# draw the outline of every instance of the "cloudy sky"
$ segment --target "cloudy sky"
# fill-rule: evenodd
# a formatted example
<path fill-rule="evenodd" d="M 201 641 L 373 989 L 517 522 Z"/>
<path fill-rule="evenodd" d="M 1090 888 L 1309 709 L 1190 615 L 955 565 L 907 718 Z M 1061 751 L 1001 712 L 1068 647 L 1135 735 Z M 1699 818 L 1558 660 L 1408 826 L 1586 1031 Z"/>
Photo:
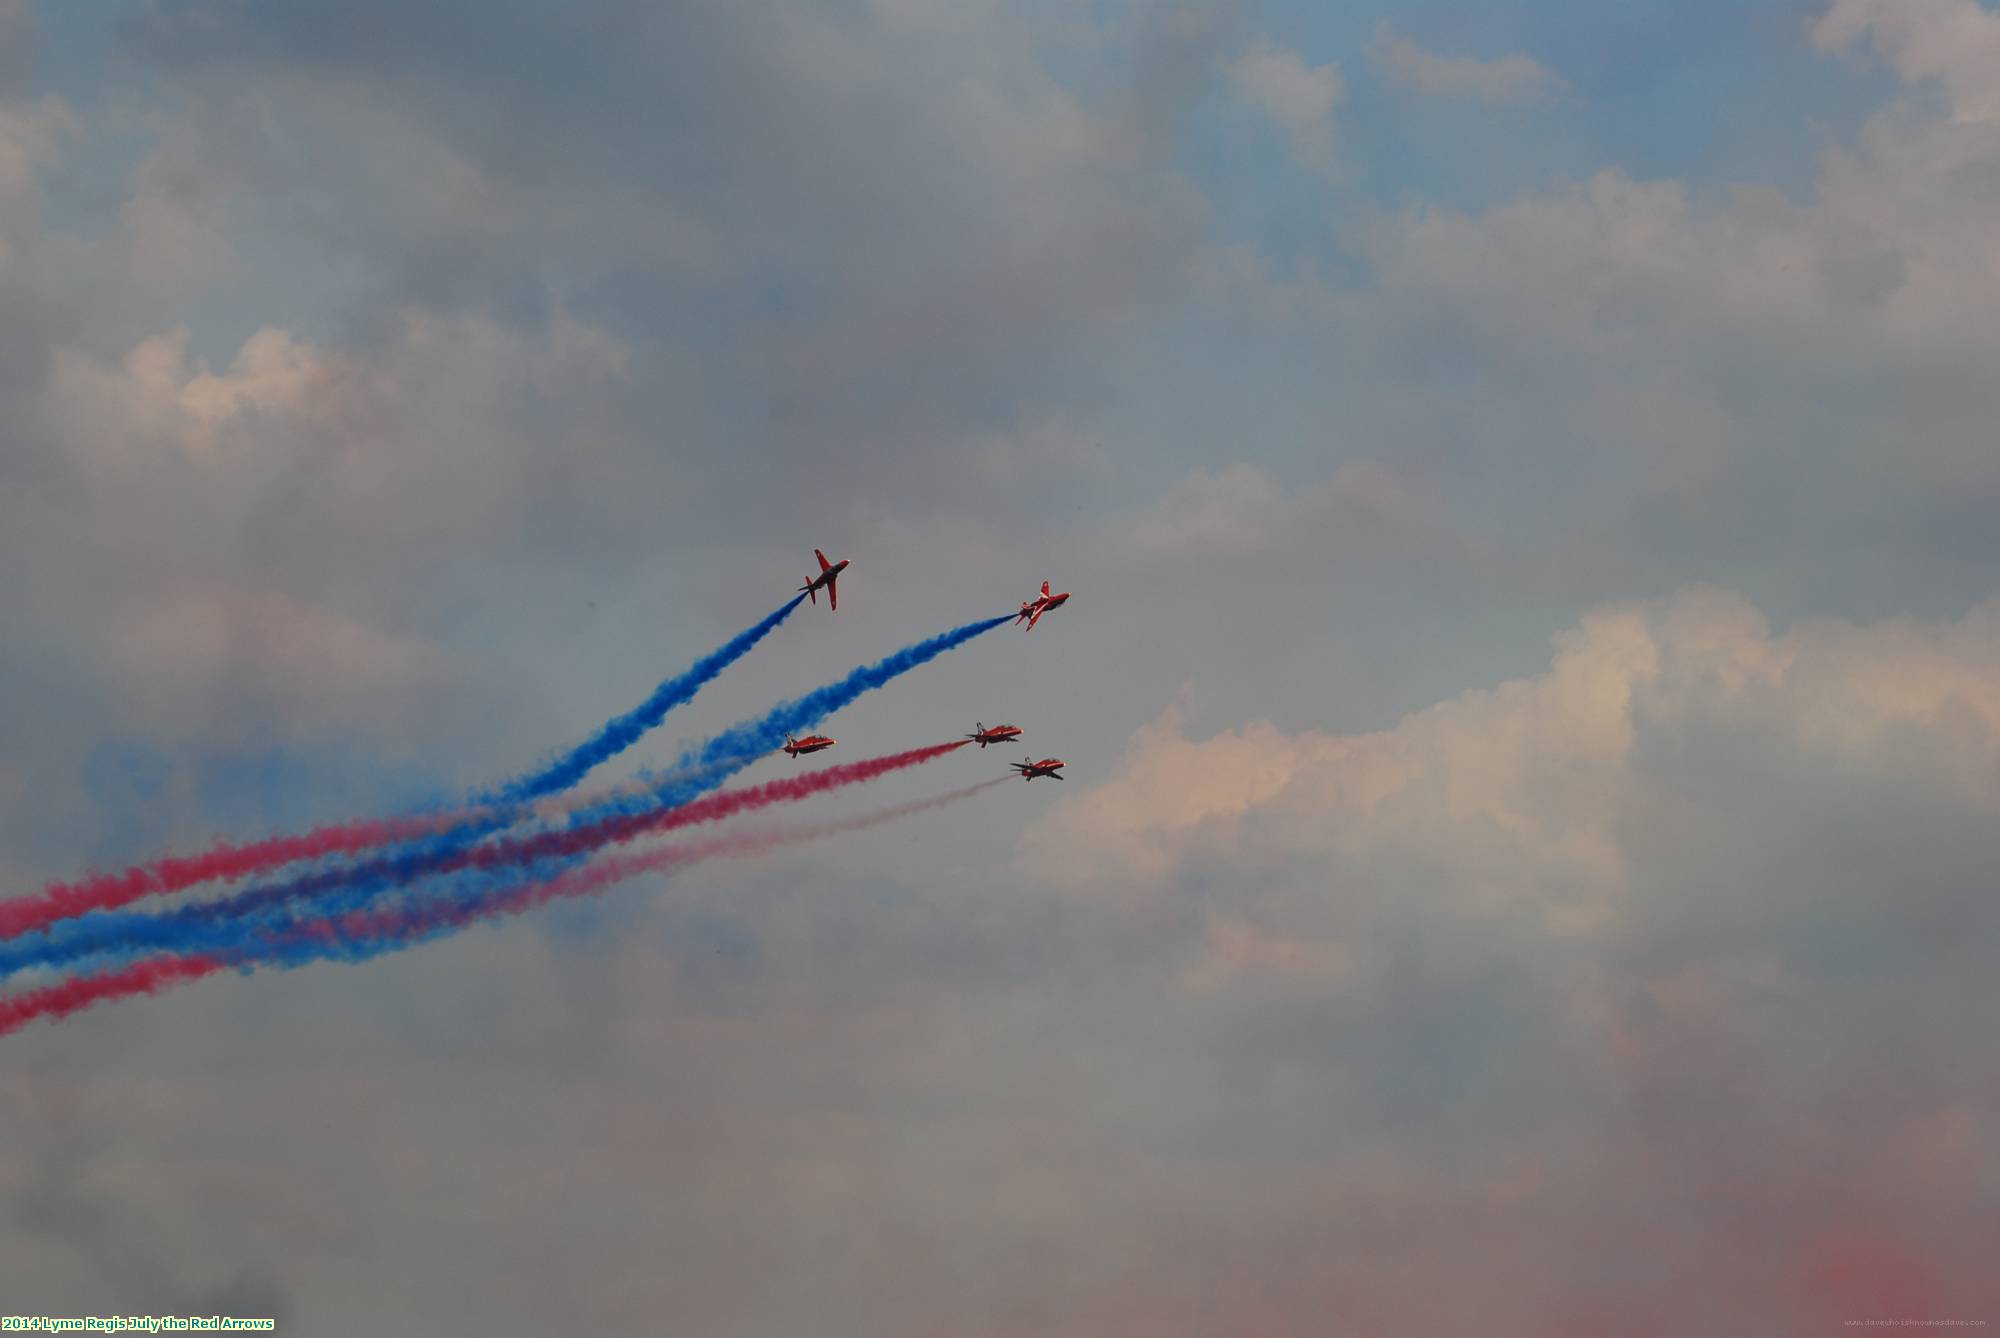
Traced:
<path fill-rule="evenodd" d="M 1108 1335 L 1829 1333 L 1858 1318 L 2000 1319 L 2000 910 L 2000 11 L 1975 0 L 1425 0 L 1342 7 L 1275 0 L 833 0 L 795 4 L 349 0 L 3 0 L 0 36 L 0 882 L 8 892 L 202 842 L 387 811 L 516 773 L 625 708 L 796 588 L 816 546 L 852 559 L 838 615 L 810 606 L 601 781 L 918 637 L 1012 606 L 1047 576 L 1076 597 L 1033 633 L 992 633 L 829 722 L 857 756 L 1011 719 L 1070 774 L 783 855 L 712 865 L 374 963 L 216 979 L 0 1039 L 0 1296 L 8 1313 L 274 1314 L 281 1332 Z M 924 795 L 998 770 L 995 754 L 957 755 L 814 816 Z"/>

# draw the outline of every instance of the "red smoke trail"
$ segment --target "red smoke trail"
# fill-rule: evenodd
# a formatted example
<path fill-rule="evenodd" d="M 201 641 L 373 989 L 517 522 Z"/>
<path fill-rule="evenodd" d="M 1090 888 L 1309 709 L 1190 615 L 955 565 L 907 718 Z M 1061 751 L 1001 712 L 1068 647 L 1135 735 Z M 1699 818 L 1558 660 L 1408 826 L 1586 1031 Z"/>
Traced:
<path fill-rule="evenodd" d="M 852 817 L 803 826 L 735 833 L 631 855 L 601 856 L 582 868 L 546 882 L 515 884 L 470 901 L 445 901 L 417 909 L 392 912 L 353 912 L 341 917 L 338 926 L 324 919 L 302 923 L 285 936 L 295 965 L 299 948 L 324 945 L 325 955 L 363 961 L 459 928 L 478 919 L 516 914 L 561 898 L 586 895 L 647 871 L 677 868 L 709 858 L 750 855 L 830 835 L 852 832 L 958 802 L 1012 779 L 999 777 L 946 793 Z M 102 1001 L 138 994 L 149 994 L 173 984 L 197 979 L 249 960 L 249 954 L 157 956 L 114 972 L 73 978 L 0 1001 L 0 1037 L 42 1017 L 60 1018 Z"/>
<path fill-rule="evenodd" d="M 636 812 L 618 814 L 578 827 L 501 840 L 422 859 L 399 873 L 382 872 L 401 885 L 470 868 L 483 869 L 562 857 L 588 855 L 606 844 L 623 844 L 643 835 L 714 821 L 781 802 L 792 802 L 924 763 L 965 746 L 969 740 L 958 740 L 817 770 L 796 777 L 734 791 L 725 791 L 672 807 L 645 807 Z"/>
<path fill-rule="evenodd" d="M 91 911 L 115 909 L 149 896 L 166 896 L 209 881 L 227 881 L 298 862 L 357 852 L 445 832 L 476 815 L 481 810 L 469 809 L 418 817 L 360 821 L 327 826 L 303 834 L 234 845 L 221 842 L 200 855 L 167 858 L 73 883 L 53 883 L 38 893 L 0 901 L 0 939 L 9 939 Z M 569 801 L 564 809 L 642 792 L 625 788 L 606 795 Z"/>
<path fill-rule="evenodd" d="M 559 899 L 589 895 L 643 873 L 673 869 L 712 858 L 749 856 L 824 837 L 863 830 L 921 812 L 956 803 L 1013 779 L 998 777 L 945 793 L 848 818 L 807 825 L 732 833 L 700 841 L 665 846 L 637 854 L 599 856 L 586 866 L 544 882 L 515 884 L 470 899 L 440 902 L 415 909 L 351 912 L 338 918 L 338 928 L 325 919 L 300 925 L 295 932 L 311 940 L 348 944 L 338 955 L 349 956 L 356 941 L 382 940 L 369 957 L 433 937 L 444 931 L 459 929 L 480 919 L 515 915 Z"/>
<path fill-rule="evenodd" d="M 923 799 L 914 800 L 848 818 L 737 832 L 677 847 L 684 852 L 693 852 L 692 858 L 752 855 L 810 840 L 863 830 L 921 812 L 948 806 L 1013 780 L 1012 775 L 996 777 Z M 638 856 L 600 857 L 591 867 L 608 866 L 619 860 L 650 860 L 657 851 Z M 637 867 L 620 876 L 628 876 L 645 871 Z"/>
<path fill-rule="evenodd" d="M 197 856 L 173 857 L 68 884 L 51 884 L 40 892 L 0 902 L 0 938 L 9 938 L 94 910 L 115 908 L 145 897 L 170 894 L 207 881 L 232 879 L 298 861 L 351 852 L 447 830 L 459 819 L 458 815 L 443 814 L 417 818 L 363 821 L 325 827 L 297 836 L 279 837 L 240 845 L 220 844 Z"/>
<path fill-rule="evenodd" d="M 214 956 L 162 956 L 150 958 L 120 970 L 97 975 L 74 977 L 0 1001 L 0 1035 L 10 1034 L 34 1019 L 45 1017 L 61 1018 L 101 1001 L 138 994 L 150 994 L 176 983 L 197 979 L 223 969 L 228 963 Z"/>

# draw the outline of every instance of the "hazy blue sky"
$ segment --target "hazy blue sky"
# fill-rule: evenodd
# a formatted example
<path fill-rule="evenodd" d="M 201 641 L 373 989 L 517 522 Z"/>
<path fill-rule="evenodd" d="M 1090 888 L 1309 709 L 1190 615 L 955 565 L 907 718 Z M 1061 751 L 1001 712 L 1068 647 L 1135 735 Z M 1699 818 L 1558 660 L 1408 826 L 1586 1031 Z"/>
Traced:
<path fill-rule="evenodd" d="M 823 549 L 851 559 L 838 614 L 810 606 L 597 783 L 921 636 L 1013 606 L 1047 576 L 1075 597 L 1031 634 L 996 631 L 828 722 L 852 757 L 1013 720 L 1068 776 L 780 855 L 711 865 L 377 962 L 212 980 L 0 1039 L 0 1292 L 10 1313 L 275 1313 L 281 1332 L 1105 1335 L 1806 1333 L 1864 1318 L 2000 1319 L 1991 1255 L 2000 1235 L 2000 912 L 2000 13 L 1972 0 L 1288 4 L 831 0 L 819 3 L 0 2 L 0 892 L 203 842 L 389 810 L 521 772 L 777 605 Z M 998 771 L 993 752 L 954 756 L 810 816 L 920 796 Z"/>

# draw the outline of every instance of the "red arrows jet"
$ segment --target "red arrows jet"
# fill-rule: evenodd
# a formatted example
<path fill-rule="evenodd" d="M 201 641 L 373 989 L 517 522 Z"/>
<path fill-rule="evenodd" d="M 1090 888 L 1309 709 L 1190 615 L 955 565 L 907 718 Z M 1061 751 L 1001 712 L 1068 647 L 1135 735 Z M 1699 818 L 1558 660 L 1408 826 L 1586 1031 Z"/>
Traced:
<path fill-rule="evenodd" d="M 1002 725 L 989 728 L 976 721 L 976 732 L 967 735 L 966 738 L 977 741 L 983 749 L 987 744 L 1003 742 L 1021 735 L 1022 729 L 1009 725 Z"/>
<path fill-rule="evenodd" d="M 1043 613 L 1063 605 L 1070 597 L 1070 593 L 1051 594 L 1049 581 L 1042 582 L 1040 598 L 1023 602 L 1016 620 L 1017 626 L 1023 619 L 1027 620 L 1028 630 L 1032 629 Z"/>
<path fill-rule="evenodd" d="M 1021 775 L 1025 782 L 1040 776 L 1063 779 L 1059 772 L 1065 763 L 1058 759 L 1046 758 L 1038 762 L 1032 762 L 1025 760 L 1021 763 L 1011 764 Z"/>
<path fill-rule="evenodd" d="M 809 583 L 799 588 L 799 592 L 808 594 L 816 605 L 816 590 L 822 587 L 827 588 L 831 607 L 837 610 L 837 578 L 849 565 L 849 560 L 844 559 L 837 563 L 830 563 L 822 551 L 814 549 L 821 569 L 819 575 L 811 579 Z"/>
<path fill-rule="evenodd" d="M 810 734 L 803 739 L 795 739 L 788 735 L 788 742 L 783 750 L 794 757 L 819 751 L 832 746 L 838 741 L 830 737 L 814 734 Z"/>

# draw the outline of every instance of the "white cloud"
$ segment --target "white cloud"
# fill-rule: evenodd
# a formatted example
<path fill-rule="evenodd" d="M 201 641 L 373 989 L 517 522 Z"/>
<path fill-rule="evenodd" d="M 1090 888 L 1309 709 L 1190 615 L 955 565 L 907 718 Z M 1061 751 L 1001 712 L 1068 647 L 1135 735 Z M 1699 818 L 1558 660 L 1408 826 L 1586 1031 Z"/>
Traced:
<path fill-rule="evenodd" d="M 1871 32 L 1908 78 L 1942 78 L 1952 94 L 1956 119 L 1939 118 L 1908 102 L 1892 104 L 1868 120 L 1856 142 L 1829 150 L 1815 186 L 1802 202 L 1759 185 L 1702 198 L 1681 181 L 1637 179 L 1615 167 L 1552 191 L 1534 190 L 1475 213 L 1419 204 L 1379 219 L 1360 239 L 1377 282 L 1374 291 L 1315 299 L 1316 282 L 1280 283 L 1254 251 L 1240 246 L 1211 253 L 1197 272 L 1203 287 L 1282 327 L 1307 316 L 1365 333 L 1419 320 L 1441 320 L 1461 336 L 1484 335 L 1505 342 L 1507 357 L 1530 356 L 1539 348 L 1650 360 L 1730 334 L 1783 341 L 1788 356 L 1871 363 L 1962 351 L 1968 341 L 2000 345 L 2000 263 L 1992 241 L 2000 229 L 2000 127 L 1986 100 L 2000 90 L 2000 60 L 1984 56 L 2000 38 L 2000 15 L 1954 0 L 1842 0 L 1813 28 L 1816 42 L 1832 48 Z"/>
<path fill-rule="evenodd" d="M 780 874 L 722 870 L 605 905 L 618 934 L 478 933 L 378 967 L 226 980 L 25 1034 L 5 1249 L 43 1295 L 145 1294 L 145 1274 L 219 1287 L 262 1260 L 317 1321 L 377 1326 L 385 1307 L 449 1328 L 638 1327 L 667 1303 L 697 1331 L 1151 1333 L 1361 1330 L 1557 1332 L 1818 1331 L 1865 1305 L 1800 1319 L 1724 1263 L 1813 1248 L 1828 1221 L 1865 1221 L 1948 1277 L 1985 1278 L 1967 1222 L 1991 1198 L 1993 1127 L 1962 1075 L 1990 1072 L 1996 621 L 1790 625 L 1713 591 L 1591 614 L 1542 671 L 1357 733 L 1352 660 L 1288 646 L 1366 641 L 1427 700 L 1502 677 L 1425 643 L 1424 620 L 1463 622 L 1467 660 L 1491 656 L 1519 605 L 1461 610 L 1409 594 L 1455 499 L 1474 514 L 1567 425 L 1560 480 L 1623 486 L 1621 450 L 1684 466 L 1689 440 L 1769 455 L 1753 413 L 1778 405 L 1802 448 L 1731 538 L 1830 479 L 1848 495 L 1802 515 L 1878 569 L 1896 553 L 1844 532 L 1868 496 L 1934 485 L 1946 439 L 1925 411 L 1963 375 L 1991 381 L 1992 146 L 1985 127 L 1898 108 L 1829 160 L 1815 193 L 1719 197 L 1614 173 L 1481 212 L 1411 211 L 1368 238 L 1378 291 L 1289 293 L 1250 245 L 1216 247 L 1194 267 L 1206 292 L 1285 327 L 1326 409 L 1216 417 L 1291 466 L 1213 463 L 1106 522 L 1069 485 L 1102 474 L 1091 412 L 1019 348 L 1090 381 L 1072 333 L 1135 320 L 1190 253 L 1147 229 L 1179 214 L 1122 120 L 1019 61 L 993 8 L 894 3 L 881 30 L 844 18 L 667 32 L 716 74 L 660 79 L 647 25 L 724 11 L 631 6 L 618 53 L 677 106 L 634 118 L 644 87 L 594 88 L 551 42 L 531 60 L 374 58 L 388 5 L 361 6 L 350 48 L 280 16 L 197 34 L 203 48 L 251 34 L 214 83 L 253 84 L 328 177 L 295 194 L 239 160 L 230 229 L 291 238 L 361 272 L 351 345 L 271 328 L 205 366 L 168 312 L 132 316 L 126 275 L 10 421 L 51 430 L 0 459 L 10 685 L 25 683 L 0 776 L 8 878 L 61 874 L 102 847 L 47 820 L 98 739 L 265 749 L 302 733 L 481 777 L 619 709 L 698 644 L 771 574 L 756 546 L 810 514 L 859 538 L 855 609 L 746 664 L 685 725 L 731 718 L 867 655 L 886 627 L 1091 555 L 1172 566 L 1173 584 L 1099 579 L 1102 612 L 910 678 L 856 735 L 989 702 L 1042 703 L 1074 779 L 998 792 L 962 829 L 999 843 L 1053 804 L 1011 880 L 935 825 L 897 833 L 908 877 L 876 877 L 886 847 L 817 851 Z M 208 123 L 132 183 L 161 213 L 127 220 L 179 274 L 225 222 L 193 167 L 231 159 Z M 1180 707 L 1150 724 L 1112 776 L 1089 774 L 1204 636 L 1271 722 L 1213 732 Z M 1338 74 L 1265 46 L 1256 100 L 1321 164 L 1332 158 Z M 1808 360 L 1882 377 L 1909 430 L 1868 438 L 1782 370 Z M 567 292 L 582 310 L 687 310 L 695 339 L 647 347 L 535 305 Z M 538 1095 L 468 1139 L 453 1134 L 482 1091 L 532 1070 Z M 1612 573 L 1613 586 L 1680 580 L 1708 537 L 1669 519 L 1671 575 Z M 1580 522 L 1569 496 L 1539 495 L 1521 530 L 1545 545 Z M 755 508 L 718 505 L 700 469 L 715 454 L 752 480 Z M 1190 560 L 1226 579 L 1276 557 L 1298 585 L 1204 589 Z M 1990 477 L 1992 414 L 1970 414 L 1965 480 Z M 296 1132 L 330 1110 L 356 1113 L 347 1144 L 301 1144 Z M 208 1195 L 213 1232 L 159 1230 L 190 1192 Z M 722 549 L 674 523 L 675 508 L 749 531 Z M 499 1257 L 538 1261 L 497 1290 L 459 1287 Z M 375 1037 L 370 1076 L 313 1067 Z M 276 81 L 258 63 L 300 48 L 306 74 Z M 1877 1074 L 1933 1045 L 1954 1067 Z M 782 1285 L 742 1286 L 743 1240 Z M 1059 520 L 1023 541 L 1017 495 Z M 797 449 L 759 457 L 774 408 Z M 302 1146 L 330 1188 L 297 1195 Z M 160 1054 L 191 1087 L 133 1075 Z M 1140 910 L 1066 891 L 1150 892 Z M 215 716 L 263 704 L 243 736 Z M 875 457 L 885 426 L 916 445 Z M 462 744 L 438 716 L 477 715 Z M 214 825 L 189 797 L 187 838 Z M 1346 617 L 1359 589 L 1384 616 Z"/>
<path fill-rule="evenodd" d="M 116 365 L 109 365 L 76 348 L 56 348 L 49 391 L 75 455 L 102 471 L 114 469 L 162 441 L 174 441 L 188 457 L 216 469 L 239 465 L 256 456 L 270 457 L 274 446 L 302 427 L 339 430 L 385 391 L 384 385 L 356 365 L 317 348 L 282 329 L 267 326 L 248 337 L 223 372 L 211 371 L 205 361 L 189 354 L 189 330 L 184 326 L 138 341 Z"/>
<path fill-rule="evenodd" d="M 1338 67 L 1331 63 L 1309 68 L 1298 53 L 1262 38 L 1227 64 L 1228 72 L 1239 97 L 1259 107 L 1288 132 L 1295 157 L 1303 166 L 1322 171 L 1332 164 L 1336 138 L 1334 111 L 1344 95 L 1344 86 Z"/>
<path fill-rule="evenodd" d="M 1970 340 L 2000 342 L 2000 268 L 1992 240 L 2000 227 L 2000 127 L 1981 111 L 1989 89 L 1972 72 L 2000 70 L 2000 62 L 1978 57 L 1951 68 L 1958 123 L 1945 122 L 1906 105 L 1891 106 L 1868 121 L 1857 144 L 1829 152 L 1812 197 L 1800 204 L 1769 188 L 1745 187 L 1713 201 L 1697 200 L 1682 182 L 1637 180 L 1614 168 L 1555 192 L 1530 192 L 1478 214 L 1414 207 L 1372 233 L 1368 250 L 1384 286 L 1406 311 L 1444 301 L 1457 319 L 1498 319 L 1574 348 L 1639 355 L 1656 339 L 1706 341 L 1725 330 L 1786 339 L 1798 348 L 1877 360 L 1885 353 L 1943 352 Z M 1870 29 L 1899 54 L 1905 74 L 1945 69 L 1944 51 L 1979 52 L 2000 39 L 2000 18 L 1972 5 L 1898 6 L 1860 1 L 1838 6 L 1814 31 L 1824 46 Z"/>
<path fill-rule="evenodd" d="M 1988 605 L 1952 624 L 1804 622 L 1779 636 L 1738 596 L 1692 589 L 1663 602 L 1601 609 L 1561 638 L 1548 672 L 1441 703 L 1378 733 L 1344 736 L 1253 722 L 1200 741 L 1185 737 L 1185 708 L 1175 705 L 1136 735 L 1112 779 L 1071 797 L 1023 841 L 1022 867 L 1060 886 L 1144 892 L 1170 883 L 1190 860 L 1219 859 L 1242 871 L 1297 858 L 1323 861 L 1335 881 L 1367 877 L 1387 861 L 1433 868 L 1438 892 L 1473 914 L 1527 914 L 1557 933 L 1599 929 L 1613 922 L 1631 891 L 1632 837 L 1648 827 L 1656 780 L 1649 758 L 1713 731 L 1766 738 L 1812 765 L 1894 775 L 1964 802 L 2000 809 L 2000 605 Z"/>
<path fill-rule="evenodd" d="M 1401 442 L 1425 477 L 1437 481 L 1452 523 L 1495 559 L 1481 568 L 1507 595 L 1573 606 L 1720 576 L 1773 597 L 1873 615 L 1910 607 L 1909 590 L 1928 591 L 1925 612 L 1965 606 L 1989 588 L 1998 550 L 1976 514 L 1993 493 L 1991 425 L 2000 403 L 1989 369 L 2000 350 L 2000 122 L 1970 117 L 1982 95 L 1973 66 L 1956 72 L 1955 117 L 1923 96 L 1898 97 L 1821 155 L 1815 180 L 1803 191 L 1640 178 L 1616 168 L 1470 210 L 1428 205 L 1354 212 L 1340 243 L 1363 263 L 1365 280 L 1329 279 L 1308 254 L 1276 266 L 1250 242 L 1222 243 L 1202 253 L 1193 273 L 1197 293 L 1271 343 L 1279 393 L 1310 398 L 1336 440 Z M 1913 22 L 1965 30 L 1964 47 L 1979 49 L 1992 14 L 1988 10 L 1842 5 L 1819 28 L 1822 45 Z"/>
<path fill-rule="evenodd" d="M 1528 193 L 1475 214 L 1420 206 L 1377 221 L 1362 242 L 1376 276 L 1375 288 L 1300 307 L 1327 311 L 1348 360 L 1424 388 L 1424 415 L 1434 419 L 1457 406 L 1474 431 L 1548 404 L 1551 418 L 1514 429 L 1567 460 L 1550 465 L 1567 479 L 1590 478 L 1601 463 L 1675 481 L 1685 498 L 1713 501 L 1716 486 L 1741 496 L 1751 473 L 1824 463 L 1827 437 L 1796 413 L 1801 401 L 1849 398 L 1863 376 L 1900 389 L 1867 402 L 1829 430 L 1850 442 L 1849 465 L 1887 467 L 1890 458 L 1867 448 L 1861 434 L 1896 431 L 1895 487 L 1874 494 L 1884 507 L 1915 490 L 1955 496 L 1977 479 L 1982 417 L 1990 413 L 1991 381 L 1977 368 L 2000 350 L 2000 252 L 2000 137 L 1995 125 L 1956 125 L 1898 106 L 1872 119 L 1855 146 L 1829 152 L 1814 196 L 1802 204 L 1766 188 L 1744 188 L 1719 199 L 1696 198 L 1681 181 L 1642 181 L 1610 169 L 1560 191 Z M 1485 370 L 1476 383 L 1442 384 L 1469 357 Z M 1413 362 L 1405 354 L 1445 346 L 1454 358 Z M 1691 472 L 1688 443 L 1704 443 L 1705 472 Z M 1498 382 L 1513 388 L 1504 403 L 1477 388 Z M 1579 415 L 1592 423 L 1589 438 L 1578 437 Z"/>
<path fill-rule="evenodd" d="M 1385 21 L 1376 28 L 1371 54 L 1396 82 L 1428 95 L 1452 98 L 1468 98 L 1495 104 L 1531 102 L 1545 95 L 1559 83 L 1551 72 L 1529 56 L 1517 53 L 1490 60 L 1439 55 L 1394 32 Z"/>
<path fill-rule="evenodd" d="M 1823 50 L 1841 49 L 1866 34 L 1906 81 L 1936 80 L 1944 90 L 1957 122 L 2000 122 L 2000 15 L 1973 0 L 1838 0 L 1811 26 L 1811 39 Z"/>
<path fill-rule="evenodd" d="M 63 561 L 37 562 L 11 593 L 13 620 L 77 667 L 71 687 L 90 703 L 96 729 L 230 748 L 257 738 L 299 740 L 357 731 L 391 753 L 422 746 L 427 731 L 457 729 L 445 691 L 456 662 L 437 629 L 462 591 L 426 553 L 460 563 L 490 563 L 496 551 L 520 551 L 537 520 L 572 504 L 560 485 L 581 450 L 596 478 L 639 467 L 588 408 L 620 392 L 630 357 L 622 340 L 559 311 L 533 329 L 411 309 L 372 346 L 321 346 L 275 326 L 256 331 L 219 370 L 193 354 L 185 327 L 143 338 L 113 359 L 59 344 L 28 418 L 48 433 L 44 468 L 60 485 L 0 497 L 0 525 L 11 553 L 63 552 Z M 634 485 L 590 506 L 597 524 L 647 515 L 658 488 Z M 555 449 L 546 430 L 558 402 L 571 434 Z"/>

